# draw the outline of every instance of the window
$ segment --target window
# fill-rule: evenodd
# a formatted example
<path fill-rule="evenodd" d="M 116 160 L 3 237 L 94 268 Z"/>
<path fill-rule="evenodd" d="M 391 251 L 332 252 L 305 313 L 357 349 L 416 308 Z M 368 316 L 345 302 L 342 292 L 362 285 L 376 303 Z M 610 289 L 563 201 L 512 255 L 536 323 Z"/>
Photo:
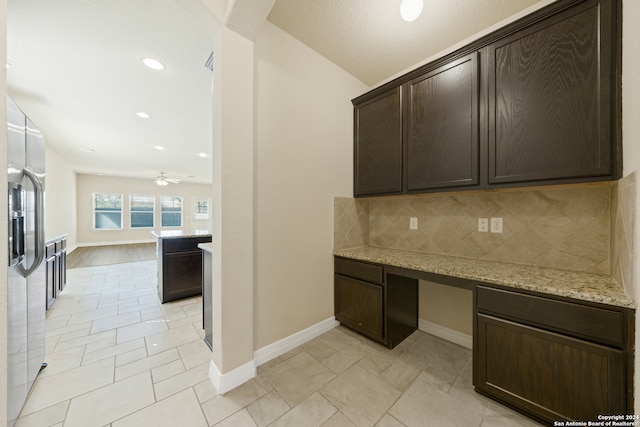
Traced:
<path fill-rule="evenodd" d="M 207 200 L 197 200 L 195 201 L 194 210 L 194 219 L 198 220 L 202 220 L 209 219 L 209 204 Z"/>
<path fill-rule="evenodd" d="M 94 229 L 122 229 L 122 194 L 98 193 L 94 193 Z"/>
<path fill-rule="evenodd" d="M 154 216 L 155 196 L 143 195 L 130 195 L 130 212 L 131 228 L 144 228 L 142 227 L 150 228 L 154 226 Z"/>
<path fill-rule="evenodd" d="M 161 223 L 162 227 L 182 227 L 182 197 L 162 196 L 161 201 Z"/>

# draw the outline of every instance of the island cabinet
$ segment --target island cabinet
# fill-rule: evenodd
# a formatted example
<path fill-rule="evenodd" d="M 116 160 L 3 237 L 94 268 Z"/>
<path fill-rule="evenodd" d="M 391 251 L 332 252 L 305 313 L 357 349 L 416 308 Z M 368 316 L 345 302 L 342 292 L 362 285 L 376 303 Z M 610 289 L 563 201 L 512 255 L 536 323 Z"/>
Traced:
<path fill-rule="evenodd" d="M 385 273 L 384 266 L 336 257 L 334 264 L 334 292 L 335 318 L 344 325 L 369 338 L 380 343 L 388 348 L 392 348 L 417 329 L 418 317 L 418 280 Z"/>
<path fill-rule="evenodd" d="M 376 96 L 356 106 L 354 110 L 354 121 L 355 125 L 354 136 L 354 194 L 359 196 L 400 193 L 403 189 L 402 182 L 403 131 L 402 126 L 402 87 L 395 87 L 390 90 Z"/>
<path fill-rule="evenodd" d="M 555 420 L 598 421 L 598 415 L 633 413 L 632 370 L 628 368 L 633 361 L 632 338 L 634 327 L 634 310 L 619 307 L 560 299 L 480 285 L 476 291 L 473 364 L 473 382 L 476 390 L 517 409 L 546 424 L 552 424 Z"/>
<path fill-rule="evenodd" d="M 621 0 L 559 0 L 442 58 L 420 67 L 353 100 L 355 115 L 354 197 L 401 194 L 614 180 L 621 177 L 620 100 L 621 60 Z"/>
<path fill-rule="evenodd" d="M 486 48 L 488 85 L 489 151 L 489 184 L 600 179 L 616 179 L 619 175 L 616 115 L 616 62 L 617 55 L 615 2 L 594 0 L 584 2 L 491 44 Z"/>
<path fill-rule="evenodd" d="M 198 244 L 211 242 L 211 235 L 204 236 L 178 236 L 165 238 L 159 237 L 157 241 L 158 273 L 158 295 L 163 303 L 202 294 L 202 250 L 198 248 Z"/>

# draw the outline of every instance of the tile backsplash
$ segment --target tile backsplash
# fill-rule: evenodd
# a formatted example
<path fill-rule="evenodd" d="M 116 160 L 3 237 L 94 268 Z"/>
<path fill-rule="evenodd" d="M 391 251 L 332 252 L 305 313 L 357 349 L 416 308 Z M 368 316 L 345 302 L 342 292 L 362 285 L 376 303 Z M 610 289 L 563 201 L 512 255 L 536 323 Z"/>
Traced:
<path fill-rule="evenodd" d="M 361 199 L 334 198 L 334 248 L 339 249 L 366 245 L 531 265 L 611 275 L 613 251 L 619 266 L 630 261 L 625 260 L 621 250 L 612 251 L 611 236 L 617 230 L 611 216 L 618 215 L 612 204 L 627 196 L 620 196 L 620 188 L 623 194 L 631 183 L 620 187 L 614 183 L 485 191 L 478 191 Z M 478 232 L 478 218 L 503 218 L 503 234 Z M 418 230 L 410 230 L 409 217 L 418 218 Z M 627 211 L 629 207 L 621 209 L 620 215 Z"/>
<path fill-rule="evenodd" d="M 634 244 L 635 228 L 636 180 L 636 172 L 635 172 L 619 180 L 612 194 L 613 200 L 612 206 L 611 223 L 612 242 L 611 247 L 611 274 L 616 281 L 623 286 L 627 295 L 632 296 L 637 295 L 632 288 L 633 284 L 634 258 L 635 245 Z"/>

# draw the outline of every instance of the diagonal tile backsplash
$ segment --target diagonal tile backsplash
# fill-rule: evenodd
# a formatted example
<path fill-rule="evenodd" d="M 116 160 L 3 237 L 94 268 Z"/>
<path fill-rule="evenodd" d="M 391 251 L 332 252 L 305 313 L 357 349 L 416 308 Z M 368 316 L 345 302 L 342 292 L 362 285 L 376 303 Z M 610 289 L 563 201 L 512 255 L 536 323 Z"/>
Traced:
<path fill-rule="evenodd" d="M 636 211 L 635 212 L 637 184 L 636 183 L 636 171 L 618 181 L 616 188 L 612 193 L 613 198 L 611 220 L 612 245 L 611 246 L 611 274 L 616 281 L 622 285 L 628 295 L 635 296 L 637 292 L 633 289 L 634 283 L 634 257 L 635 245 L 634 240 L 636 227 L 635 223 Z"/>
<path fill-rule="evenodd" d="M 611 207 L 615 183 L 584 185 L 432 194 L 413 196 L 385 197 L 364 199 L 336 198 L 334 205 L 334 240 L 336 249 L 366 245 L 531 265 L 611 275 Z M 503 217 L 504 230 L 502 234 L 477 232 L 479 218 Z M 409 217 L 418 217 L 418 230 L 409 230 Z"/>

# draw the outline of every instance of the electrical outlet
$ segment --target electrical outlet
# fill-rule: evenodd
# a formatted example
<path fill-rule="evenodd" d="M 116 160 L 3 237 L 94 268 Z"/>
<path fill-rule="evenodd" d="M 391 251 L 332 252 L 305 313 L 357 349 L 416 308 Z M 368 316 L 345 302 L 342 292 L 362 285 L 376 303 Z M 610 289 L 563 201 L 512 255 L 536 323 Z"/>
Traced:
<path fill-rule="evenodd" d="M 491 233 L 503 233 L 503 218 L 491 218 L 490 228 Z"/>
<path fill-rule="evenodd" d="M 413 230 L 417 230 L 418 228 L 418 218 L 416 217 L 410 217 L 410 229 Z"/>
<path fill-rule="evenodd" d="M 489 230 L 489 225 L 488 218 L 478 218 L 478 232 L 488 232 Z"/>

